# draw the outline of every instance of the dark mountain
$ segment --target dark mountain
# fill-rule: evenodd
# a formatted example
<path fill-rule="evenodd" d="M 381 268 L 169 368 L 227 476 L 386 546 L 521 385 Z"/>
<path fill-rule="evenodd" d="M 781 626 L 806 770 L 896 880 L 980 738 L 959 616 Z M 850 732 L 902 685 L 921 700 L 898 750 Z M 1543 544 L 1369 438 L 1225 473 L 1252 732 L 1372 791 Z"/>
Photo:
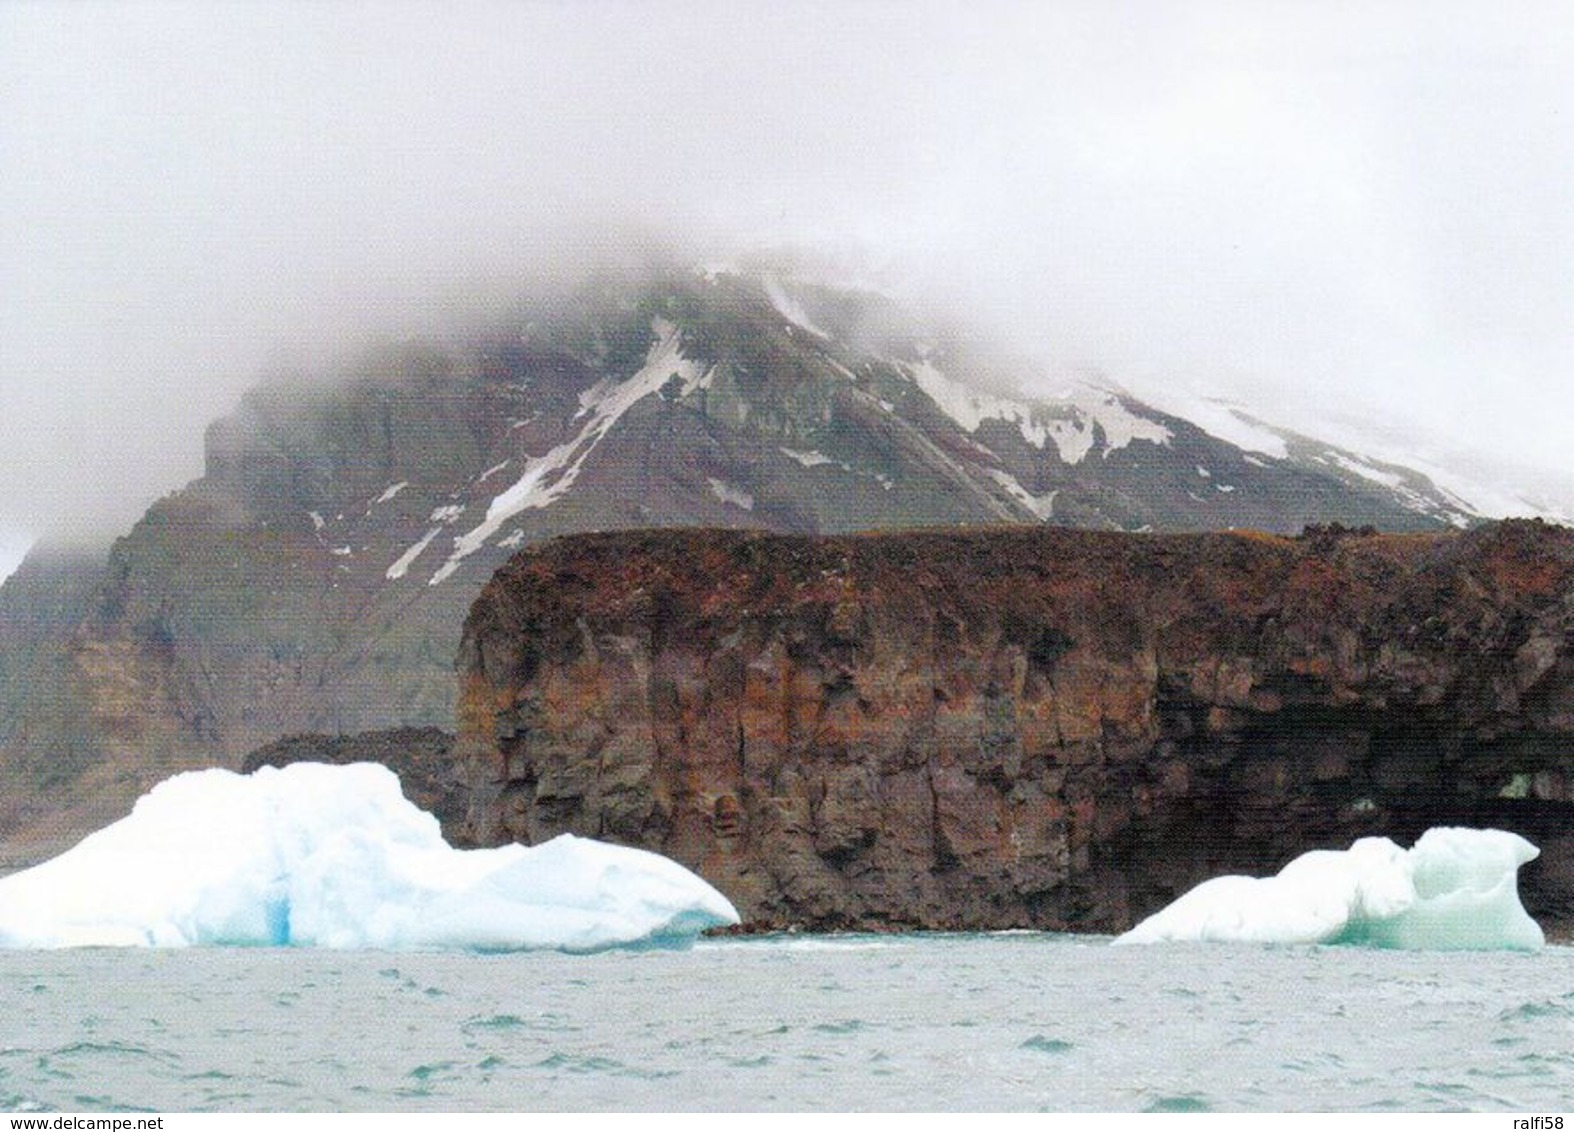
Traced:
<path fill-rule="evenodd" d="M 486 579 L 519 548 L 568 532 L 651 527 L 738 527 L 807 534 L 929 526 L 1053 523 L 1114 530 L 1194 530 L 1247 527 L 1292 533 L 1313 522 L 1416 531 L 1471 522 L 1468 508 L 1420 477 L 1323 446 L 1286 444 L 1281 455 L 1238 447 L 1116 390 L 1072 381 L 1054 398 L 1034 401 L 1008 392 L 1037 373 L 957 333 L 926 324 L 878 294 L 748 273 L 680 271 L 637 282 L 602 282 L 463 341 L 382 349 L 340 379 L 263 384 L 208 431 L 205 475 L 157 503 L 100 563 L 63 565 L 36 555 L 1 589 L 0 824 L 15 843 L 88 828 L 173 770 L 238 761 L 245 752 L 285 734 L 454 724 L 452 666 L 464 616 Z"/>

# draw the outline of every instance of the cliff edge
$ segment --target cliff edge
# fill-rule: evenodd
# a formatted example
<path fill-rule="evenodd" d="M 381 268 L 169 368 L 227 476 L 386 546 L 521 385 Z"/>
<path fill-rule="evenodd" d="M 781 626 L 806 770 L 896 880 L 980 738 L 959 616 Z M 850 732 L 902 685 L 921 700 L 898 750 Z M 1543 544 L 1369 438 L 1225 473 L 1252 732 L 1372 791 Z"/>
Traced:
<path fill-rule="evenodd" d="M 1520 832 L 1544 848 L 1522 877 L 1527 908 L 1553 925 L 1574 920 L 1574 530 L 1513 520 L 1464 533 L 1387 535 L 1315 527 L 1296 540 L 1252 533 L 1138 535 L 1023 526 L 820 538 L 717 530 L 576 535 L 521 552 L 495 575 L 471 610 L 460 651 L 458 770 L 469 789 L 468 835 L 478 845 L 571 832 L 657 849 L 702 873 L 757 927 L 1120 930 L 1211 874 L 1272 871 L 1300 852 L 1379 833 L 1408 841 L 1433 824 L 1491 825 Z"/>

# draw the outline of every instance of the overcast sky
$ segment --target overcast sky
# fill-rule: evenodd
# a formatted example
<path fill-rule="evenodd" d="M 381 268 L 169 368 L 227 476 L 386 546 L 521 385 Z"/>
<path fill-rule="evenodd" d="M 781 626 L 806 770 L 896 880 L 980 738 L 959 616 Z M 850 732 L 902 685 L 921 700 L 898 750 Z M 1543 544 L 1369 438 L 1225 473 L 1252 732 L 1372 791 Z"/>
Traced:
<path fill-rule="evenodd" d="M 1335 413 L 1552 470 L 1566 467 L 1574 422 L 1574 10 L 1565 3 L 1052 3 L 993 4 L 717 3 L 97 5 L 8 1 L 0 9 L 0 541 L 53 529 L 119 534 L 151 500 L 200 473 L 202 429 L 271 363 L 340 347 L 375 328 L 417 324 L 507 279 L 537 282 L 593 235 L 640 227 L 697 249 L 783 241 L 856 246 L 891 273 L 1068 364 L 1096 366 L 1130 386 L 1171 382 L 1234 396 L 1291 417 Z"/>

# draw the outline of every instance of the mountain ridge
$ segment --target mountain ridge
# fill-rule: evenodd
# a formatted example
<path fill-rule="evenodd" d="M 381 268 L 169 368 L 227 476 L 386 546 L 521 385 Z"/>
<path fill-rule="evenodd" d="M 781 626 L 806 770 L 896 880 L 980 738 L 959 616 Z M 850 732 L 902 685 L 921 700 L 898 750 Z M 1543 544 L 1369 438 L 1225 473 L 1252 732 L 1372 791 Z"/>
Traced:
<path fill-rule="evenodd" d="M 412 344 L 374 353 L 343 379 L 260 385 L 207 430 L 204 476 L 159 501 L 111 550 L 70 617 L 52 623 L 26 655 L 48 659 L 10 665 L 0 706 L 0 815 L 12 830 L 126 803 L 162 776 L 191 766 L 237 763 L 246 752 L 287 734 L 453 725 L 452 665 L 464 616 L 485 581 L 519 548 L 575 531 L 710 526 L 815 534 L 869 529 L 1046 522 L 1112 530 L 1202 530 L 1236 526 L 1291 532 L 1321 522 L 1417 531 L 1469 524 L 1476 518 L 1420 478 L 1395 488 L 1326 459 L 1254 454 L 1120 391 L 1076 381 L 1062 398 L 1033 400 L 1007 391 L 1021 365 L 944 326 L 927 325 L 874 291 L 837 289 L 776 274 L 681 271 L 593 283 L 571 298 L 532 306 L 510 323 L 442 345 Z M 21 582 L 0 589 L 19 609 L 0 646 L 39 621 Z"/>

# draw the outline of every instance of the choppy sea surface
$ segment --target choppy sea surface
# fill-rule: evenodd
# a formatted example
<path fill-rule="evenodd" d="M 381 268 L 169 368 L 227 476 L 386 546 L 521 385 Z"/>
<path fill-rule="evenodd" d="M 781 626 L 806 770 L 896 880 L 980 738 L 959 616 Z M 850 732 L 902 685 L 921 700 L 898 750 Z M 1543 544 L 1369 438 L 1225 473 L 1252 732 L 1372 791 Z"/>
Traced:
<path fill-rule="evenodd" d="M 0 1107 L 9 1110 L 526 1110 L 549 1109 L 1473 1110 L 1558 1111 L 1574 1107 L 1574 947 L 1550 947 L 1537 954 L 1404 953 L 1344 948 L 1196 945 L 1115 948 L 1098 938 L 1013 934 L 802 937 L 705 940 L 687 952 L 486 955 L 254 950 L 0 952 Z"/>

